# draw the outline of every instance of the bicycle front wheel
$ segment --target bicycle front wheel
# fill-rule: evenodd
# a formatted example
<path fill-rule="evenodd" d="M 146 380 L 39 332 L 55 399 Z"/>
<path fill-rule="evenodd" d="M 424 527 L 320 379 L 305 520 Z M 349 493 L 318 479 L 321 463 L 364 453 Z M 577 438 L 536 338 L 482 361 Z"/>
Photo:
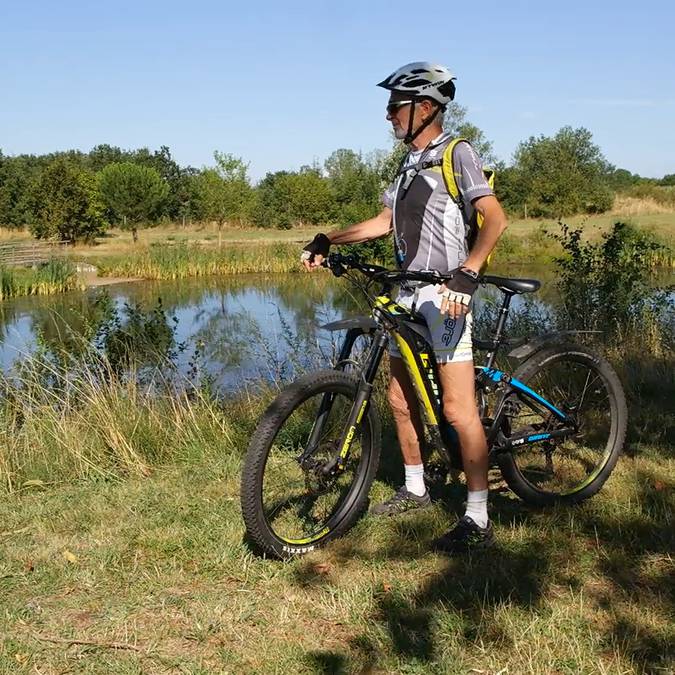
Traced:
<path fill-rule="evenodd" d="M 344 469 L 333 476 L 324 475 L 322 468 L 339 454 L 339 447 L 357 391 L 358 380 L 342 372 L 328 370 L 311 373 L 301 378 L 282 392 L 267 409 L 249 445 L 242 472 L 241 499 L 242 512 L 248 535 L 263 553 L 280 558 L 307 552 L 343 534 L 355 523 L 367 504 L 368 494 L 376 472 L 380 453 L 380 424 L 375 410 L 371 405 L 357 428 L 352 439 L 348 461 Z"/>
<path fill-rule="evenodd" d="M 497 456 L 501 471 L 509 487 L 526 502 L 542 506 L 558 502 L 577 503 L 596 494 L 608 478 L 618 459 L 625 440 L 627 424 L 627 410 L 623 389 L 616 373 L 607 361 L 584 347 L 572 344 L 562 344 L 537 352 L 517 369 L 513 376 L 572 418 L 578 430 L 576 434 L 559 439 L 524 445 Z M 545 408 L 518 394 L 511 394 L 508 402 L 510 435 L 547 432 L 562 426 L 556 417 Z"/>

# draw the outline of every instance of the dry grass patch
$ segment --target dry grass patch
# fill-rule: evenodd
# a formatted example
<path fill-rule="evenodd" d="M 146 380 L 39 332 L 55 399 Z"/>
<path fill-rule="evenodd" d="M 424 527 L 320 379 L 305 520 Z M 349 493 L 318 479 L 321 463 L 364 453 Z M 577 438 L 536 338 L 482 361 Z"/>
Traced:
<path fill-rule="evenodd" d="M 6 609 L 0 619 L 0 668 L 8 672 L 27 654 L 24 672 L 74 668 L 86 672 L 347 672 L 465 673 L 474 668 L 484 672 L 561 673 L 655 672 L 672 664 L 672 599 L 666 581 L 672 574 L 670 512 L 675 470 L 655 458 L 624 458 L 601 495 L 580 508 L 532 511 L 497 488 L 491 504 L 500 544 L 489 555 L 453 560 L 429 552 L 429 540 L 443 530 L 461 505 L 463 489 L 449 484 L 434 508 L 396 520 L 365 518 L 348 536 L 325 549 L 285 564 L 254 557 L 245 545 L 237 500 L 239 462 L 205 451 L 202 461 L 157 470 L 151 478 L 111 482 L 90 482 L 8 497 L 0 508 L 0 516 L 8 531 L 29 529 L 19 534 L 0 537 L 0 580 Z M 652 477 L 657 470 L 666 489 L 654 487 Z M 67 642 L 51 643 L 35 636 L 55 636 Z M 113 642 L 131 645 L 130 649 L 112 647 Z M 68 645 L 67 639 L 93 642 Z M 376 491 L 392 489 L 380 481 Z"/>
<path fill-rule="evenodd" d="M 658 202 L 652 198 L 644 197 L 642 198 L 625 195 L 616 195 L 612 209 L 612 214 L 618 216 L 627 217 L 649 214 L 673 214 L 673 208 Z"/>

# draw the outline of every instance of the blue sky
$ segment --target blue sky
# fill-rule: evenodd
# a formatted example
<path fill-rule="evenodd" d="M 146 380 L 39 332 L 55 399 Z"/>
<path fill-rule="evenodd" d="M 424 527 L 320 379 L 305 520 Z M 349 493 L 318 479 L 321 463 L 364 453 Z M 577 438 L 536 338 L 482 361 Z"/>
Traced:
<path fill-rule="evenodd" d="M 87 150 L 100 143 L 131 147 L 168 145 L 179 164 L 210 165 L 215 148 L 246 158 L 256 179 L 268 172 L 324 160 L 335 148 L 348 147 L 366 152 L 390 146 L 389 128 L 384 118 L 385 92 L 373 85 L 401 64 L 418 59 L 444 63 L 457 74 L 457 101 L 468 108 L 470 120 L 483 129 L 501 159 L 509 161 L 518 142 L 532 135 L 551 135 L 565 124 L 588 127 L 610 162 L 645 176 L 675 173 L 675 54 L 672 31 L 675 21 L 673 1 L 497 2 L 464 3 L 399 0 L 248 2 L 90 2 L 21 2 L 0 0 L 0 147 L 6 154 L 39 153 L 71 148 Z"/>

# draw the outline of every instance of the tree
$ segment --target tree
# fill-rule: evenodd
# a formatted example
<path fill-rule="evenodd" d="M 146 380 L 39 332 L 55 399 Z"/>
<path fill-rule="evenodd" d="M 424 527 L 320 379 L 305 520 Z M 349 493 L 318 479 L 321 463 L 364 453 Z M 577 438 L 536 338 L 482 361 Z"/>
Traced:
<path fill-rule="evenodd" d="M 178 211 L 177 215 L 182 221 L 184 226 L 187 220 L 191 221 L 195 219 L 199 220 L 203 218 L 199 196 L 199 183 L 200 171 L 193 167 L 189 166 L 181 169 L 180 177 L 174 186 L 176 199 L 178 204 Z"/>
<path fill-rule="evenodd" d="M 216 162 L 216 168 L 204 168 L 196 181 L 196 192 L 202 216 L 206 218 L 217 222 L 219 235 L 219 247 L 221 243 L 221 230 L 225 222 L 240 222 L 248 220 L 251 211 L 254 198 L 253 190 L 248 177 L 248 165 L 242 159 L 229 154 L 216 151 L 214 155 Z"/>
<path fill-rule="evenodd" d="M 256 204 L 254 210 L 254 220 L 257 225 L 263 227 L 276 227 L 287 229 L 298 223 L 317 225 L 332 220 L 335 212 L 335 200 L 328 181 L 314 168 L 307 167 L 299 172 L 281 171 L 267 174 L 259 184 L 256 191 Z"/>
<path fill-rule="evenodd" d="M 338 149 L 329 156 L 324 165 L 330 187 L 333 193 L 336 204 L 338 222 L 349 224 L 373 217 L 381 207 L 380 200 L 382 189 L 381 181 L 378 171 L 377 157 L 372 164 L 365 162 L 360 154 L 348 149 Z"/>
<path fill-rule="evenodd" d="M 32 198 L 36 182 L 39 178 L 43 168 L 47 163 L 41 158 L 30 155 L 21 155 L 13 157 L 4 156 L 0 152 L 0 225 L 9 228 L 21 228 L 35 221 L 34 205 Z"/>
<path fill-rule="evenodd" d="M 181 170 L 179 166 L 172 157 L 169 147 L 163 145 L 159 149 L 151 153 L 145 148 L 135 151 L 132 161 L 146 167 L 155 169 L 167 186 L 168 190 L 162 205 L 161 212 L 157 213 L 157 217 L 165 215 L 173 219 L 177 219 L 180 208 L 180 203 L 178 197 L 178 189 L 181 179 Z"/>
<path fill-rule="evenodd" d="M 31 197 L 36 218 L 31 227 L 33 234 L 40 239 L 58 236 L 62 239 L 71 242 L 82 240 L 88 241 L 103 233 L 106 223 L 104 216 L 104 205 L 98 190 L 96 176 L 72 164 L 67 158 L 62 156 L 53 160 L 42 173 L 33 190 Z"/>
<path fill-rule="evenodd" d="M 514 155 L 514 165 L 520 190 L 524 194 L 529 214 L 534 216 L 557 217 L 580 213 L 595 213 L 607 210 L 612 204 L 613 196 L 607 182 L 607 175 L 611 168 L 603 156 L 598 146 L 593 143 L 591 132 L 584 128 L 574 129 L 566 125 L 553 137 L 531 137 L 526 141 L 520 143 Z"/>
<path fill-rule="evenodd" d="M 196 180 L 196 192 L 201 216 L 207 220 L 217 222 L 219 233 L 219 242 L 221 229 L 228 216 L 228 193 L 224 181 L 217 171 L 218 170 L 205 168 L 201 172 Z"/>
<path fill-rule="evenodd" d="M 99 183 L 102 196 L 105 204 L 117 222 L 121 222 L 122 228 L 131 230 L 134 242 L 138 241 L 138 229 L 139 225 L 155 219 L 160 213 L 169 191 L 168 186 L 156 170 L 150 167 L 142 166 L 130 162 L 111 163 L 99 173 Z"/>
<path fill-rule="evenodd" d="M 619 168 L 612 168 L 607 174 L 607 182 L 612 189 L 616 191 L 621 191 L 629 189 L 640 182 L 641 178 L 638 174 L 634 174 L 625 169 Z"/>
<path fill-rule="evenodd" d="M 181 201 L 181 189 L 183 185 L 183 170 L 173 159 L 168 146 L 161 146 L 159 150 L 152 151 L 148 148 L 144 147 L 133 150 L 123 150 L 116 146 L 102 144 L 94 147 L 86 157 L 86 164 L 91 170 L 98 172 L 111 164 L 129 162 L 156 170 L 169 188 L 168 193 L 162 205 L 161 213 L 157 213 L 157 217 L 165 215 L 174 219 L 181 217 L 186 211 Z"/>
<path fill-rule="evenodd" d="M 91 170 L 95 172 L 99 172 L 111 163 L 119 163 L 130 160 L 132 153 L 122 150 L 118 147 L 107 144 L 99 144 L 93 148 L 88 154 L 88 165 Z"/>
<path fill-rule="evenodd" d="M 516 168 L 507 166 L 504 162 L 499 162 L 494 165 L 495 175 L 495 193 L 501 204 L 508 212 L 527 215 L 526 211 L 524 212 L 527 199 L 525 182 L 521 179 L 521 175 Z"/>

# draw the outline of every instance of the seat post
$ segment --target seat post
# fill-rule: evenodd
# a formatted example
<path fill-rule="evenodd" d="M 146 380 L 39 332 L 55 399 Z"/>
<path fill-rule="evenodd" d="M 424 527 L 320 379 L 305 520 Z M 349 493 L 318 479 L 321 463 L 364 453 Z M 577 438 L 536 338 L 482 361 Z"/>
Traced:
<path fill-rule="evenodd" d="M 499 315 L 495 332 L 492 342 L 491 348 L 487 355 L 487 361 L 486 365 L 488 368 L 492 368 L 498 347 L 503 336 L 505 326 L 509 311 L 510 304 L 514 293 L 503 289 L 501 289 L 504 295 L 503 303 L 499 311 Z"/>

